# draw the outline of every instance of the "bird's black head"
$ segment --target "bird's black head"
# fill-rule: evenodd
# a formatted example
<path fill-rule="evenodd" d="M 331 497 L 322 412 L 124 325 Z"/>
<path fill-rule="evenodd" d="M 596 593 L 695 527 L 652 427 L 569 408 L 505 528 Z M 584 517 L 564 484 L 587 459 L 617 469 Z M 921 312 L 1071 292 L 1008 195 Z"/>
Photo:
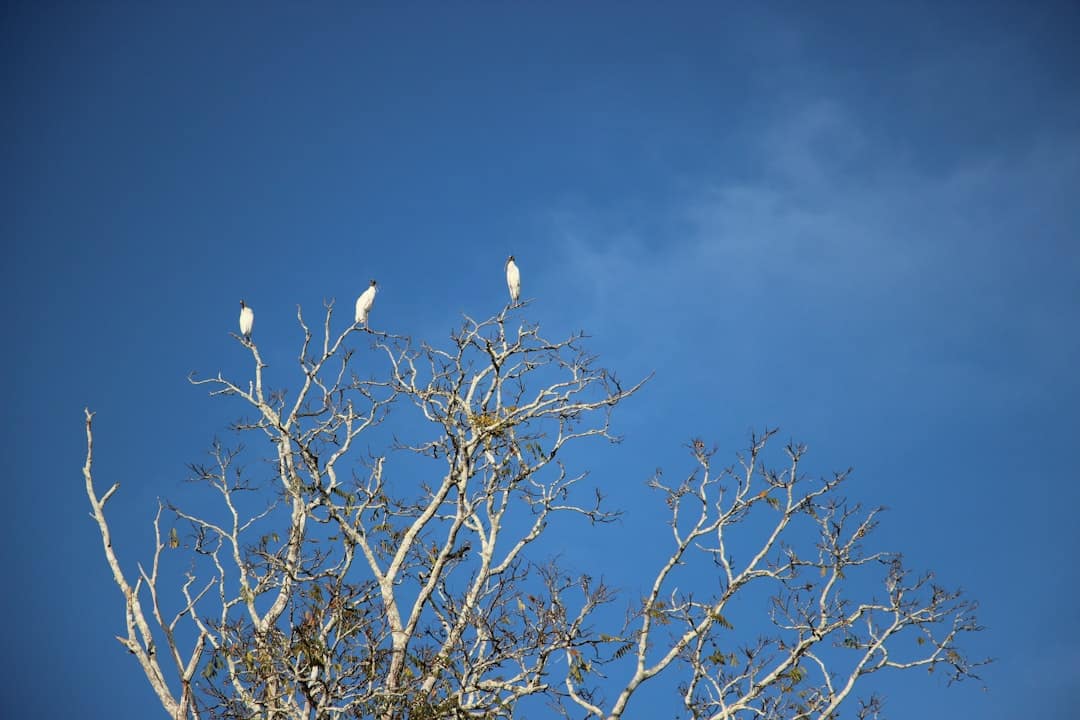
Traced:
<path fill-rule="evenodd" d="M 372 279 L 370 282 L 370 286 L 372 287 L 376 287 L 377 285 L 377 283 L 375 279 Z"/>
<path fill-rule="evenodd" d="M 245 302 L 242 298 L 240 301 L 240 306 L 242 309 L 246 307 Z"/>
<path fill-rule="evenodd" d="M 512 255 L 511 254 L 508 258 L 507 262 L 513 262 L 515 261 L 515 257 Z"/>

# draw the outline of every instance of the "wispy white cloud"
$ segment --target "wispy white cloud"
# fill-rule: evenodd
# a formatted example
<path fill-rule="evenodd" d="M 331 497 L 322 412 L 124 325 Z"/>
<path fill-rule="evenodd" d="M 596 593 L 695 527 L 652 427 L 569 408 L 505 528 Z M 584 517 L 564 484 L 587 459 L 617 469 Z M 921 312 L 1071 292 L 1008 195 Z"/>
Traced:
<path fill-rule="evenodd" d="M 762 128 L 757 140 L 763 171 L 756 181 L 703 178 L 677 202 L 658 208 L 647 223 L 601 213 L 560 212 L 552 224 L 560 252 L 558 284 L 574 286 L 573 303 L 583 324 L 640 337 L 659 329 L 672 352 L 689 352 L 702 343 L 701 329 L 723 333 L 757 323 L 756 340 L 771 337 L 788 319 L 804 325 L 803 342 L 847 340 L 862 342 L 861 350 L 898 363 L 938 364 L 942 373 L 992 373 L 1006 372 L 993 357 L 973 359 L 982 352 L 1004 350 L 1003 343 L 1038 345 L 1053 342 L 1063 350 L 1055 357 L 1012 359 L 1054 372 L 1080 348 L 1076 333 L 1064 324 L 1075 309 L 1076 293 L 1062 286 L 1067 275 L 1080 275 L 1080 254 L 1072 242 L 1080 213 L 1066 198 L 1070 188 L 1080 187 L 1080 136 L 1059 137 L 1009 154 L 989 155 L 937 176 L 874 144 L 840 103 L 822 100 Z M 1040 277 L 1048 273 L 1057 278 L 1048 286 Z"/>

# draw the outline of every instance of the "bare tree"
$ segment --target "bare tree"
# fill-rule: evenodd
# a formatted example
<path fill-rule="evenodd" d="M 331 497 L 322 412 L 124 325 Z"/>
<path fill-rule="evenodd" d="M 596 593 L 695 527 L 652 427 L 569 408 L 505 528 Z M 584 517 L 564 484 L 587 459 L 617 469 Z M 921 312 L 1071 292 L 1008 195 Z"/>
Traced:
<path fill-rule="evenodd" d="M 903 568 L 899 555 L 862 550 L 878 514 L 846 504 L 838 492 L 847 474 L 813 482 L 798 474 L 804 447 L 787 446 L 788 466 L 781 473 L 765 467 L 761 457 L 772 431 L 756 438 L 736 465 L 716 471 L 703 441 L 690 446 L 698 470 L 680 483 L 650 482 L 671 509 L 671 553 L 653 576 L 646 597 L 622 600 L 604 581 L 564 571 L 539 545 L 550 520 L 563 513 L 602 525 L 619 517 L 562 459 L 564 447 L 593 437 L 617 441 L 610 428 L 612 409 L 643 386 L 623 384 L 584 350 L 582 335 L 549 342 L 534 325 L 509 326 L 508 310 L 479 323 L 467 317 L 446 350 L 352 325 L 335 334 L 330 303 L 318 339 L 297 311 L 303 335 L 297 388 L 269 388 L 266 364 L 252 339 L 235 336 L 251 352 L 253 377 L 244 383 L 218 376 L 191 382 L 242 402 L 246 416 L 232 425 L 238 444 L 213 443 L 210 463 L 191 465 L 193 479 L 213 492 L 216 510 L 195 512 L 162 501 L 155 516 L 152 561 L 126 575 L 112 545 L 104 509 L 119 483 L 99 496 L 93 481 L 93 414 L 86 411 L 86 488 L 115 582 L 124 596 L 128 631 L 117 639 L 132 653 L 171 718 L 376 718 L 511 717 L 522 698 L 538 697 L 567 717 L 621 718 L 643 683 L 662 674 L 678 676 L 683 714 L 693 718 L 830 718 L 863 677 L 884 669 L 946 668 L 953 679 L 971 678 L 976 667 L 957 646 L 961 635 L 979 630 L 972 603 Z M 881 590 L 861 600 L 847 594 L 854 576 L 877 573 Z M 188 564 L 172 590 L 166 591 L 169 556 L 183 556 Z M 858 716 L 876 717 L 881 699 L 862 698 Z M 681 586 L 713 589 L 700 595 L 676 589 Z M 349 343 L 370 338 L 367 353 Z M 755 636 L 736 635 L 736 622 Z"/>

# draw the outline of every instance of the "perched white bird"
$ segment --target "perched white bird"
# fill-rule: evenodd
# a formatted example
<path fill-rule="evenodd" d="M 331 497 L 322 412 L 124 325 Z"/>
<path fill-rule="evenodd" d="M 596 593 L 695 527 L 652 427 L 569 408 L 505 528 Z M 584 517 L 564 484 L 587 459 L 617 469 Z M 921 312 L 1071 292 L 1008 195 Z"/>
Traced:
<path fill-rule="evenodd" d="M 506 264 L 506 275 L 507 283 L 512 303 L 517 303 L 519 299 L 521 286 L 520 281 L 520 273 L 513 255 L 508 257 Z"/>
<path fill-rule="evenodd" d="M 355 323 L 360 324 L 367 325 L 369 313 L 373 305 L 377 289 L 377 285 L 376 280 L 372 279 L 369 286 L 359 297 L 356 302 L 355 311 Z"/>
<path fill-rule="evenodd" d="M 253 330 L 254 316 L 252 308 L 247 306 L 242 299 L 240 302 L 241 311 L 239 319 L 239 325 L 240 331 L 244 338 L 249 339 Z"/>

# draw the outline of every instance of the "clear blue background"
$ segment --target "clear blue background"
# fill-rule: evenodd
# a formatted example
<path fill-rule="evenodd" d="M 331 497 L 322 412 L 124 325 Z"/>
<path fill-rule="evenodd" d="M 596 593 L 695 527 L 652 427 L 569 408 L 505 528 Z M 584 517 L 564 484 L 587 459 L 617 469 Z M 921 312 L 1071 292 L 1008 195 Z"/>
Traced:
<path fill-rule="evenodd" d="M 7 3 L 0 16 L 0 194 L 7 318 L 2 372 L 14 389 L 3 416 L 6 475 L 1 713 L 6 717 L 152 718 L 159 709 L 134 660 L 112 638 L 123 631 L 122 601 L 108 573 L 82 488 L 82 407 L 98 411 L 98 483 L 123 483 L 109 510 L 125 569 L 146 558 L 156 497 L 183 494 L 186 470 L 234 410 L 186 383 L 188 372 L 244 374 L 244 352 L 231 339 L 241 296 L 257 310 L 256 334 L 271 363 L 286 368 L 296 350 L 295 304 L 314 314 L 325 296 L 350 304 L 372 276 L 381 281 L 373 325 L 439 342 L 460 316 L 494 313 L 506 299 L 501 263 L 510 252 L 519 258 L 530 315 L 554 336 L 584 327 L 605 363 L 629 379 L 656 370 L 656 379 L 616 417 L 627 443 L 589 457 L 593 480 L 629 513 L 609 534 L 581 532 L 591 550 L 571 558 L 583 568 L 606 565 L 633 595 L 627 537 L 665 538 L 661 515 L 642 483 L 657 465 L 680 475 L 692 467 L 683 444 L 700 434 L 728 457 L 765 423 L 810 445 L 807 470 L 822 474 L 854 464 L 853 498 L 890 506 L 877 541 L 979 598 L 987 631 L 967 644 L 973 655 L 996 655 L 985 682 L 950 688 L 921 672 L 886 682 L 891 717 L 1064 717 L 1080 698 L 1077 549 L 1080 329 L 1080 14 L 1075 3 L 542 3 L 27 3 Z M 651 697 L 632 709 L 634 717 L 669 717 L 675 698 Z"/>

